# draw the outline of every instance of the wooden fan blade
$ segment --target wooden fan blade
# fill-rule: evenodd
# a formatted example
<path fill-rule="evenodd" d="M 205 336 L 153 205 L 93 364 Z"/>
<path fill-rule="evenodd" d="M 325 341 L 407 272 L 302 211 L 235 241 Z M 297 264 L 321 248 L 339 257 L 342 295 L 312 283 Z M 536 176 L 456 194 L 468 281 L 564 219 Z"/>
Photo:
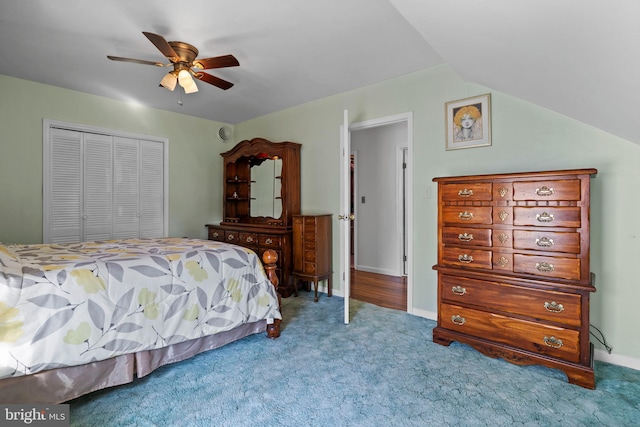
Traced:
<path fill-rule="evenodd" d="M 200 69 L 206 69 L 223 68 L 230 67 L 239 66 L 238 60 L 232 55 L 223 55 L 225 56 L 211 57 L 213 58 L 197 59 L 193 61 L 193 66 Z"/>
<path fill-rule="evenodd" d="M 200 80 L 218 87 L 224 90 L 226 90 L 232 87 L 233 83 L 224 80 L 206 73 L 194 73 L 194 77 Z"/>
<path fill-rule="evenodd" d="M 163 55 L 167 57 L 170 61 L 175 62 L 179 61 L 179 57 L 171 46 L 166 40 L 163 36 L 148 32 L 142 32 L 160 51 Z"/>
<path fill-rule="evenodd" d="M 129 58 L 119 57 L 108 55 L 107 54 L 107 58 L 114 61 L 130 62 L 133 63 L 147 65 L 152 65 L 162 67 L 166 66 L 167 64 L 156 62 Z"/>

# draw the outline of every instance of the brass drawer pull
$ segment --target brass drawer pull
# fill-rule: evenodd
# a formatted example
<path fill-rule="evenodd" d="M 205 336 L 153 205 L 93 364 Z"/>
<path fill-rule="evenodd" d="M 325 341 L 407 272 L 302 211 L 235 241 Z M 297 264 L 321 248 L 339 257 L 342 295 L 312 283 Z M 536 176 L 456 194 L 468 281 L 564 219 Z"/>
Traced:
<path fill-rule="evenodd" d="M 452 287 L 452 292 L 457 295 L 459 295 L 461 296 L 466 294 L 466 290 L 464 287 L 457 285 L 459 286 L 456 286 Z"/>
<path fill-rule="evenodd" d="M 460 234 L 459 234 L 458 238 L 460 241 L 467 242 L 472 241 L 474 238 L 472 234 L 469 234 L 465 232 L 466 233 Z"/>
<path fill-rule="evenodd" d="M 542 187 L 536 189 L 535 191 L 537 195 L 542 196 L 550 196 L 554 194 L 554 189 L 546 186 L 542 186 Z"/>
<path fill-rule="evenodd" d="M 551 222 L 554 220 L 554 216 L 553 214 L 549 214 L 546 212 L 541 213 L 543 214 L 536 214 L 536 218 L 538 222 Z"/>
<path fill-rule="evenodd" d="M 539 246 L 542 247 L 550 247 L 554 245 L 554 243 L 553 239 L 550 239 L 546 237 L 541 237 L 543 238 L 536 239 L 535 243 Z"/>
<path fill-rule="evenodd" d="M 559 304 L 554 301 L 552 302 L 546 302 L 544 303 L 544 307 L 547 311 L 555 313 L 559 313 L 565 310 L 563 304 Z"/>
<path fill-rule="evenodd" d="M 218 237 L 219 235 L 219 234 L 217 231 L 212 233 L 212 237 Z"/>
<path fill-rule="evenodd" d="M 459 218 L 463 220 L 471 220 L 473 217 L 473 213 L 471 212 L 463 211 L 465 212 L 460 212 L 458 215 Z"/>
<path fill-rule="evenodd" d="M 546 262 L 541 262 L 543 263 L 536 263 L 536 265 L 535 266 L 538 271 L 543 272 L 552 272 L 555 270 L 554 265 Z"/>
<path fill-rule="evenodd" d="M 466 264 L 473 262 L 473 257 L 467 254 L 462 254 L 464 255 L 459 255 L 458 258 L 459 262 L 464 263 L 468 263 Z"/>
<path fill-rule="evenodd" d="M 269 245 L 273 243 L 273 240 L 271 238 L 267 238 L 265 241 L 265 243 Z"/>
<path fill-rule="evenodd" d="M 465 189 L 459 191 L 458 194 L 461 197 L 469 197 L 473 195 L 473 190 L 470 190 L 465 188 Z"/>
<path fill-rule="evenodd" d="M 558 339 L 553 336 L 549 337 L 544 336 L 546 337 L 543 338 L 545 344 L 550 347 L 555 348 L 559 348 L 563 346 L 563 343 L 561 339 Z"/>
<path fill-rule="evenodd" d="M 462 325 L 466 322 L 465 318 L 460 316 L 461 315 L 453 315 L 451 319 L 452 322 L 457 325 Z"/>
<path fill-rule="evenodd" d="M 248 243 L 251 243 L 255 240 L 250 236 L 249 235 L 246 239 L 247 244 Z"/>
<path fill-rule="evenodd" d="M 228 237 L 227 235 L 227 240 L 231 240 L 230 241 L 234 240 L 235 236 L 234 238 L 234 235 L 229 235 Z"/>

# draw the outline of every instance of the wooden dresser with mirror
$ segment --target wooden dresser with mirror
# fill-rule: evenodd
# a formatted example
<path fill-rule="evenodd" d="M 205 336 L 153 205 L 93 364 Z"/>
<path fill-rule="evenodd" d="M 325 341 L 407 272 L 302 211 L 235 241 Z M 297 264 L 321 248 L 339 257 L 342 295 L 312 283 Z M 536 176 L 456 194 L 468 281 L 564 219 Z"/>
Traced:
<path fill-rule="evenodd" d="M 292 244 L 293 216 L 300 213 L 300 144 L 292 142 L 272 142 L 262 138 L 240 141 L 232 150 L 220 154 L 223 158 L 223 219 L 220 224 L 207 224 L 209 239 L 236 244 L 253 250 L 261 257 L 265 250 L 274 249 L 278 255 L 277 274 L 280 279 L 279 291 L 283 297 L 289 297 L 293 291 L 293 281 L 291 275 L 293 264 Z"/>

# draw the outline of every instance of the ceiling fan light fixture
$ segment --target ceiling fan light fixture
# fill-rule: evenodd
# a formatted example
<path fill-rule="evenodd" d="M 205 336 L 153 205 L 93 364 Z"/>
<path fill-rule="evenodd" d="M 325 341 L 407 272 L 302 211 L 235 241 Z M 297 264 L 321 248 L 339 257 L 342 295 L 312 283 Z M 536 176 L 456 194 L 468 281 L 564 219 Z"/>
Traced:
<path fill-rule="evenodd" d="M 231 88 L 234 84 L 218 77 L 205 73 L 200 73 L 199 70 L 205 70 L 239 66 L 238 60 L 232 55 L 225 55 L 201 59 L 197 59 L 199 52 L 197 48 L 187 43 L 177 41 L 167 42 L 163 36 L 147 32 L 142 32 L 147 38 L 170 62 L 169 64 L 144 60 L 106 55 L 109 60 L 157 66 L 162 67 L 173 66 L 173 70 L 161 79 L 160 86 L 173 91 L 178 84 L 183 88 L 185 93 L 199 92 L 194 78 L 224 90 Z"/>
<path fill-rule="evenodd" d="M 194 82 L 190 74 L 187 70 L 183 69 L 179 71 L 178 76 L 178 81 L 180 85 L 184 88 L 191 86 Z"/>
<path fill-rule="evenodd" d="M 166 88 L 171 91 L 175 89 L 177 82 L 176 76 L 172 73 L 170 72 L 164 76 L 160 83 L 160 85 Z"/>
<path fill-rule="evenodd" d="M 192 78 L 190 85 L 185 87 L 183 85 L 183 88 L 186 94 L 195 93 L 193 92 L 198 92 L 198 88 L 195 82 Z"/>

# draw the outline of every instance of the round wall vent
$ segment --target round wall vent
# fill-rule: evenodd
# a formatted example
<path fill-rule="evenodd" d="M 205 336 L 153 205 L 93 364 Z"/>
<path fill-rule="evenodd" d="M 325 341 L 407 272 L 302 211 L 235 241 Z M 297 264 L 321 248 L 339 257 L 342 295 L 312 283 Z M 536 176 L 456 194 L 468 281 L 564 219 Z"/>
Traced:
<path fill-rule="evenodd" d="M 230 127 L 224 126 L 218 130 L 218 135 L 222 142 L 224 142 L 229 141 L 232 137 L 232 130 Z"/>

